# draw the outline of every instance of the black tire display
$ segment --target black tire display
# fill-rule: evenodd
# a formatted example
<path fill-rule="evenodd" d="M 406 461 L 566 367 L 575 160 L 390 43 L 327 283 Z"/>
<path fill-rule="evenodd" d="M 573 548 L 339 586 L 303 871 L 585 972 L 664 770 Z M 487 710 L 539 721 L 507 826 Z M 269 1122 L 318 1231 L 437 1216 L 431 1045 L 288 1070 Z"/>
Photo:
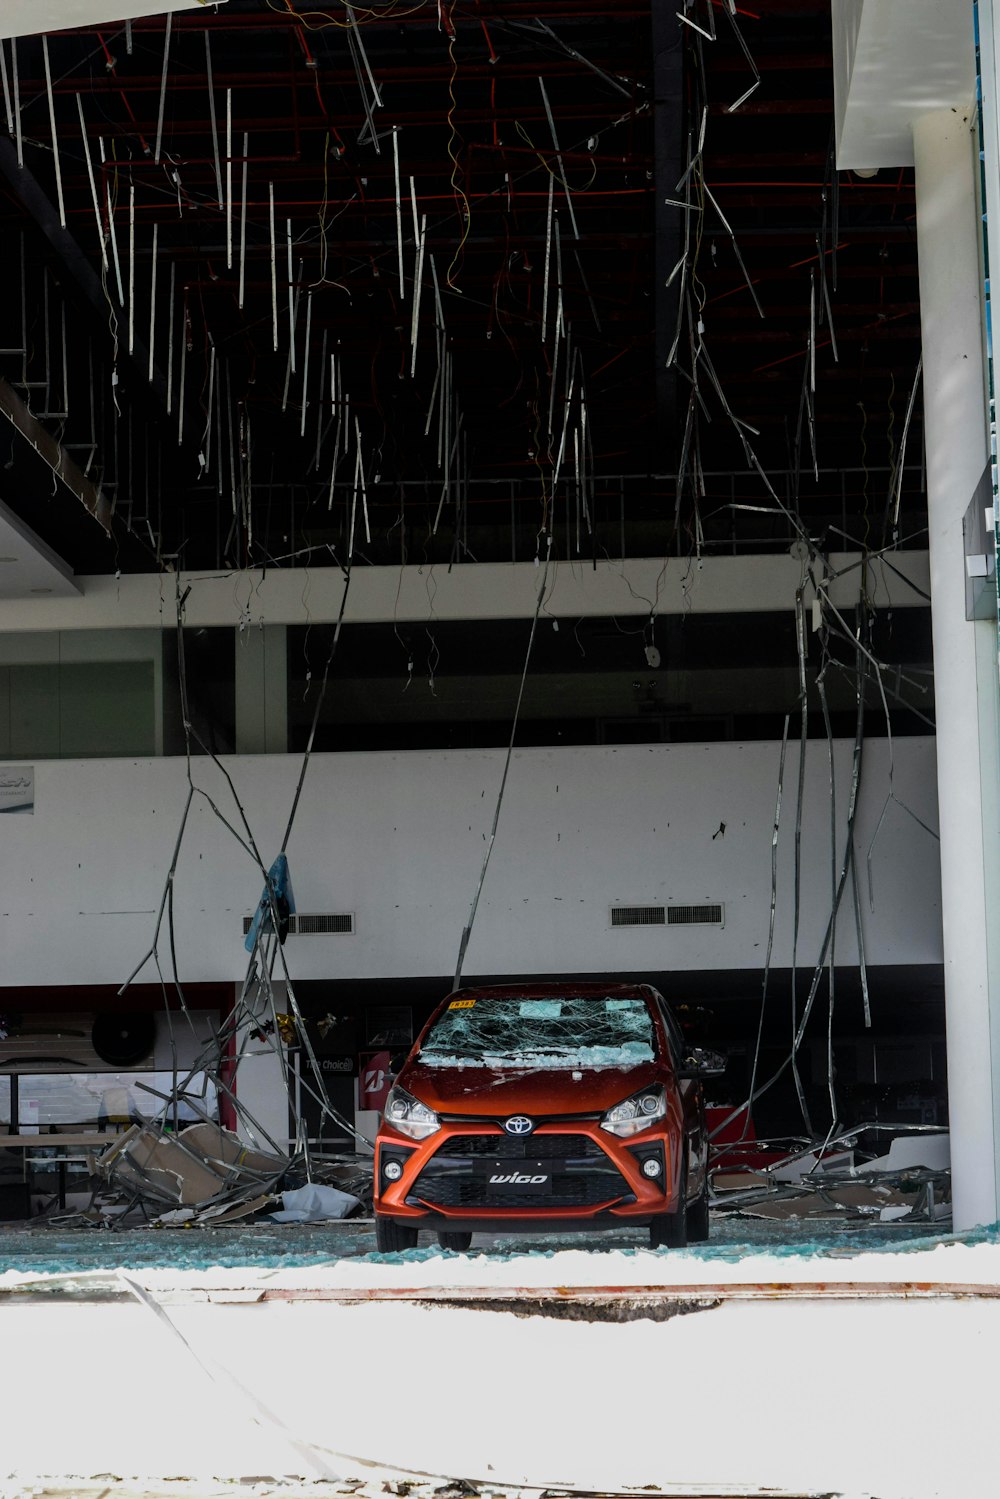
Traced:
<path fill-rule="evenodd" d="M 131 1067 L 147 1058 L 153 1048 L 155 1037 L 155 1017 L 151 1014 L 126 1014 L 103 1013 L 95 1016 L 92 1027 L 92 1046 L 101 1060 L 113 1068 Z"/>

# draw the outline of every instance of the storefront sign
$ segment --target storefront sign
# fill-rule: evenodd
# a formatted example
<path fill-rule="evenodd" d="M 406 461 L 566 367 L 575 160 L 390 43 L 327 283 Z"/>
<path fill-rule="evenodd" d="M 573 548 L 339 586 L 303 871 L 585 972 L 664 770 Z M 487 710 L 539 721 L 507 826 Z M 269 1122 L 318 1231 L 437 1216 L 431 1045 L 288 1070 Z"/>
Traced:
<path fill-rule="evenodd" d="M 0 766 L 0 813 L 34 813 L 34 772 L 32 766 Z"/>

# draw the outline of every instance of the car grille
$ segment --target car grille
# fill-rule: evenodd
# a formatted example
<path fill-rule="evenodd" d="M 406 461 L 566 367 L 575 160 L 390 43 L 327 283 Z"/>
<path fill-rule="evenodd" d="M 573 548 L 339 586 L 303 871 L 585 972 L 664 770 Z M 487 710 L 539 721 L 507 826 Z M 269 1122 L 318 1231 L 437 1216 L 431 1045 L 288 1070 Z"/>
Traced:
<path fill-rule="evenodd" d="M 535 1134 L 525 1137 L 513 1137 L 503 1134 L 477 1134 L 451 1137 L 442 1144 L 437 1156 L 452 1159 L 483 1157 L 510 1160 L 541 1157 L 548 1159 L 607 1159 L 601 1148 L 590 1136 L 567 1134 Z"/>
<path fill-rule="evenodd" d="M 471 1211 L 505 1208 L 534 1210 L 543 1215 L 548 1209 L 589 1208 L 611 1201 L 635 1200 L 629 1186 L 598 1143 L 586 1135 L 540 1134 L 520 1139 L 499 1134 L 455 1136 L 445 1141 L 420 1173 L 406 1201 Z M 508 1162 L 544 1160 L 555 1165 L 549 1191 L 497 1189 L 477 1163 L 486 1159 Z"/>
<path fill-rule="evenodd" d="M 546 1209 L 587 1208 L 611 1201 L 634 1200 L 622 1177 L 615 1170 L 579 1176 L 568 1173 L 554 1178 L 551 1192 L 543 1195 L 534 1192 L 498 1191 L 491 1189 L 487 1180 L 473 1177 L 437 1176 L 429 1166 L 419 1177 L 408 1200 L 449 1208 L 476 1209 L 502 1208 L 515 1209 L 532 1209 L 544 1215 Z"/>

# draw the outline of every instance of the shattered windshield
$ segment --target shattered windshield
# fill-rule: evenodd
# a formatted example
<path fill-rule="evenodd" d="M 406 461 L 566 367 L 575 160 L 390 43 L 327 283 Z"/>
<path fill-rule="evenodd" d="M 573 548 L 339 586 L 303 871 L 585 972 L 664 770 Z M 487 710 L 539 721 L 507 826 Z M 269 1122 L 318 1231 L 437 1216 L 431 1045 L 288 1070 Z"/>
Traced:
<path fill-rule="evenodd" d="M 655 1059 L 654 1025 L 646 1002 L 639 998 L 565 996 L 551 997 L 487 997 L 454 999 L 433 1024 L 420 1050 L 421 1062 L 434 1066 L 527 1067 L 617 1067 Z"/>

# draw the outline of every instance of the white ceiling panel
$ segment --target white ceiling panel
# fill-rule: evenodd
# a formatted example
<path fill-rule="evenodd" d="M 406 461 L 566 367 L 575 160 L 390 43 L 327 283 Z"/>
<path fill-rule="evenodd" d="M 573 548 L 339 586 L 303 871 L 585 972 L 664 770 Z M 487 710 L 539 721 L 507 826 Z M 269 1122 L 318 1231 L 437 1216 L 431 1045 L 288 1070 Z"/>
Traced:
<path fill-rule="evenodd" d="M 35 597 L 73 598 L 79 596 L 80 590 L 68 565 L 55 553 L 18 517 L 0 502 L 0 600 L 24 600 Z"/>
<path fill-rule="evenodd" d="M 832 11 L 838 169 L 863 170 L 913 165 L 912 125 L 924 113 L 945 109 L 969 107 L 974 100 L 976 81 L 973 7 L 964 0 L 833 0 Z"/>
<path fill-rule="evenodd" d="M 110 23 L 176 11 L 194 9 L 217 0 L 0 0 L 0 38 L 26 36 L 90 25 Z"/>

